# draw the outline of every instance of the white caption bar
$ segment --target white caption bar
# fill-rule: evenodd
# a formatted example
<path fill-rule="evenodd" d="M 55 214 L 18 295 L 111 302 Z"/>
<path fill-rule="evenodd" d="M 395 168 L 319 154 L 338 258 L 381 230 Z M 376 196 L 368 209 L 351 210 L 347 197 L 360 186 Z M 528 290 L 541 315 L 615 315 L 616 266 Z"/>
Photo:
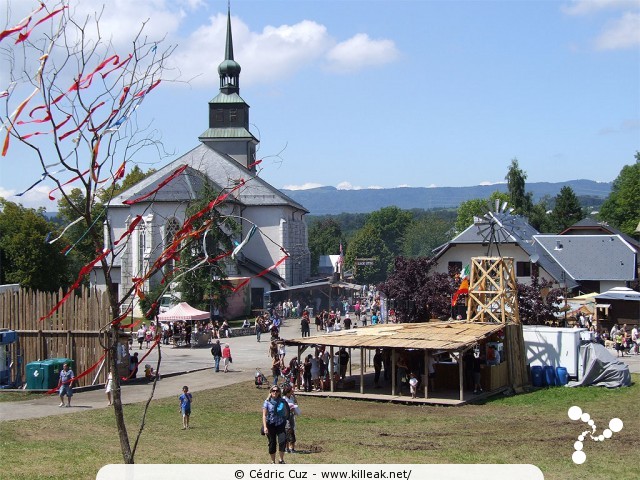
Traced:
<path fill-rule="evenodd" d="M 494 480 L 498 478 L 516 478 L 520 480 L 544 480 L 544 476 L 538 467 L 533 465 L 517 464 L 512 465 L 496 464 L 437 464 L 419 465 L 393 464 L 379 465 L 375 464 L 353 465 L 318 464 L 256 465 L 238 464 L 151 464 L 121 465 L 112 464 L 102 467 L 96 476 L 97 480 L 173 480 L 177 478 L 188 478 L 192 480 L 216 479 L 221 480 L 307 479 L 312 480 L 334 479 L 355 480 L 426 480 L 430 479 L 447 480 Z"/>

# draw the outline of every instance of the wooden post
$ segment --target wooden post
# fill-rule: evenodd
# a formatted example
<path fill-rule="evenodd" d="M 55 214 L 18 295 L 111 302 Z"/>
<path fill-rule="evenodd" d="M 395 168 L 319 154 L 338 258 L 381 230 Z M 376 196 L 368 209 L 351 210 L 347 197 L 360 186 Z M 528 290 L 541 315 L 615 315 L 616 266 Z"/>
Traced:
<path fill-rule="evenodd" d="M 364 347 L 361 347 L 360 350 L 360 393 L 364 395 L 364 371 L 365 355 L 365 351 Z"/>
<path fill-rule="evenodd" d="M 426 400 L 428 398 L 429 390 L 428 388 L 429 384 L 429 357 L 430 359 L 429 351 L 425 349 L 424 354 L 424 363 L 425 367 L 424 384 L 423 386 L 424 390 L 424 396 Z"/>
<path fill-rule="evenodd" d="M 459 399 L 462 401 L 464 398 L 464 381 L 462 351 L 458 351 L 459 376 Z"/>
<path fill-rule="evenodd" d="M 396 394 L 395 390 L 396 386 L 396 349 L 392 347 L 392 371 L 391 379 L 392 383 L 391 394 L 393 396 L 397 395 Z"/>
<path fill-rule="evenodd" d="M 330 392 L 334 392 L 335 385 L 334 384 L 334 347 L 330 345 L 330 355 L 328 369 L 329 367 L 330 388 Z"/>

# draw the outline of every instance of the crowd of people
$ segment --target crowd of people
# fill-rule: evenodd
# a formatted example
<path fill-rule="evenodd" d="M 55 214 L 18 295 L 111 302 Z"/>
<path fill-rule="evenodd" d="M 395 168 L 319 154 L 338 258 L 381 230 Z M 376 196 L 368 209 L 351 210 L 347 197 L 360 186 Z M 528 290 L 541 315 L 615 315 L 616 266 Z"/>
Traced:
<path fill-rule="evenodd" d="M 198 344 L 199 338 L 203 335 L 207 339 L 207 343 L 212 344 L 215 339 L 229 338 L 232 331 L 228 322 L 226 319 L 221 322 L 219 320 L 209 321 L 197 321 L 193 322 L 189 321 L 163 322 L 158 328 L 154 322 L 149 325 L 142 323 L 135 333 L 139 350 L 151 348 L 153 342 L 159 335 L 163 345 L 186 346 L 193 346 Z"/>
<path fill-rule="evenodd" d="M 624 357 L 624 354 L 631 355 L 631 354 L 638 355 L 640 354 L 640 332 L 637 325 L 632 328 L 630 332 L 629 331 L 626 323 L 621 326 L 615 324 L 607 335 L 606 331 L 602 334 L 606 343 L 607 339 L 617 352 L 618 356 Z"/>

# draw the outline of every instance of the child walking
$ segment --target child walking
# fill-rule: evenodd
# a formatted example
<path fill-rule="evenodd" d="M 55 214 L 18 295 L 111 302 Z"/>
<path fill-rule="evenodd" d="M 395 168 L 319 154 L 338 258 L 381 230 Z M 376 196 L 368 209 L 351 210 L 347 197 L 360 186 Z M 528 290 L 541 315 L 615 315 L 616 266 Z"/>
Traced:
<path fill-rule="evenodd" d="M 412 398 L 416 398 L 417 389 L 418 381 L 414 373 L 410 373 L 409 385 Z"/>
<path fill-rule="evenodd" d="M 182 429 L 189 429 L 189 421 L 191 410 L 192 394 L 188 390 L 188 386 L 183 386 L 182 391 L 184 392 L 179 396 L 180 406 L 180 410 L 182 414 L 183 420 L 183 425 Z"/>
<path fill-rule="evenodd" d="M 113 376 L 111 371 L 110 370 L 107 377 L 107 381 L 105 385 L 105 391 L 108 401 L 108 405 L 111 406 L 112 404 L 112 392 L 111 394 L 113 387 Z"/>

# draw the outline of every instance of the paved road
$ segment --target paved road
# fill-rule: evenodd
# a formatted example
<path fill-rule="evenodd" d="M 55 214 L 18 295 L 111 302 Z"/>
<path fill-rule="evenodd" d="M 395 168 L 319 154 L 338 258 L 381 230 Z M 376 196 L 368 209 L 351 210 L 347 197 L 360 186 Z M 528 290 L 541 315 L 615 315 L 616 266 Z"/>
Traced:
<path fill-rule="evenodd" d="M 252 380 L 256 367 L 261 367 L 266 375 L 270 370 L 271 363 L 268 353 L 268 335 L 263 335 L 263 341 L 258 343 L 254 336 L 232 338 L 220 341 L 229 343 L 233 358 L 232 370 L 226 374 L 222 372 L 215 373 L 212 368 L 213 363 L 209 348 L 197 348 L 191 349 L 166 347 L 162 349 L 162 364 L 161 371 L 165 376 L 157 384 L 154 398 L 164 398 L 180 395 L 182 385 L 188 385 L 191 391 L 195 392 L 241 382 Z M 0 421 L 7 420 L 37 418 L 46 416 L 68 414 L 89 409 L 108 408 L 105 392 L 100 389 L 77 392 L 72 398 L 72 408 L 58 408 L 59 401 L 57 395 L 44 395 L 17 402 L 0 402 Z M 122 399 L 125 404 L 141 402 L 147 400 L 152 387 L 151 383 L 123 385 Z M 299 337 L 299 321 L 294 319 L 287 321 L 281 332 L 283 338 Z M 632 373 L 640 373 L 640 356 L 632 356 L 621 358 L 629 366 Z M 144 362 L 154 366 L 158 356 L 154 351 Z M 290 347 L 287 358 L 296 353 Z M 617 352 L 610 350 L 615 357 Z M 137 351 L 136 345 L 133 351 Z"/>
<path fill-rule="evenodd" d="M 230 371 L 226 373 L 213 371 L 213 360 L 209 348 L 180 348 L 164 347 L 161 351 L 162 357 L 161 372 L 164 376 L 157 383 L 153 398 L 165 398 L 179 395 L 183 385 L 187 385 L 194 392 L 246 381 L 253 379 L 256 367 L 260 367 L 265 374 L 270 373 L 271 361 L 268 355 L 269 335 L 263 334 L 261 343 L 257 342 L 255 336 L 238 337 L 220 340 L 222 344 L 229 343 L 233 359 Z M 57 395 L 30 396 L 30 400 L 15 402 L 0 402 L 0 421 L 8 420 L 37 418 L 45 416 L 69 414 L 90 409 L 109 408 L 104 390 L 100 388 L 73 393 L 71 408 L 58 408 L 59 400 Z M 122 386 L 122 402 L 128 404 L 147 401 L 153 383 L 137 383 Z M 300 336 L 299 321 L 291 318 L 281 329 L 281 337 L 292 338 Z M 158 355 L 154 351 L 143 361 L 155 367 Z M 287 353 L 287 359 L 295 353 L 292 347 Z M 136 343 L 132 352 L 139 351 Z M 143 347 L 140 357 L 146 352 Z"/>

